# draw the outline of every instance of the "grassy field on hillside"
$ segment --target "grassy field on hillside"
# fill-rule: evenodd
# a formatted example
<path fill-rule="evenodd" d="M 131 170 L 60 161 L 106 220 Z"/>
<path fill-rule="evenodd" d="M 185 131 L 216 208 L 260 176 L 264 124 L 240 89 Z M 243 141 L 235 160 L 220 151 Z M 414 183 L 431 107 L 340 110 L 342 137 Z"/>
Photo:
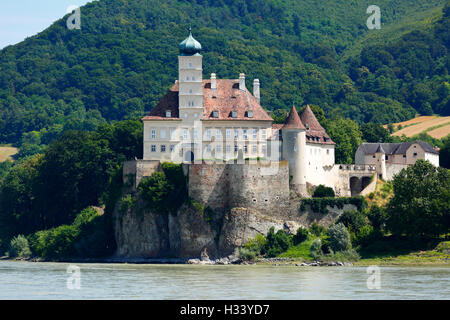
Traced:
<path fill-rule="evenodd" d="M 421 133 L 426 133 L 434 138 L 440 139 L 450 134 L 450 116 L 445 117 L 433 116 L 422 116 L 410 120 L 398 123 L 393 123 L 394 129 L 398 129 L 400 125 L 400 130 L 395 131 L 392 135 L 395 136 L 400 136 L 404 135 L 410 137 L 417 135 Z"/>
<path fill-rule="evenodd" d="M 0 162 L 3 162 L 7 160 L 13 160 L 12 156 L 18 153 L 19 150 L 16 148 L 12 147 L 8 145 L 4 145 L 6 146 L 0 146 Z"/>

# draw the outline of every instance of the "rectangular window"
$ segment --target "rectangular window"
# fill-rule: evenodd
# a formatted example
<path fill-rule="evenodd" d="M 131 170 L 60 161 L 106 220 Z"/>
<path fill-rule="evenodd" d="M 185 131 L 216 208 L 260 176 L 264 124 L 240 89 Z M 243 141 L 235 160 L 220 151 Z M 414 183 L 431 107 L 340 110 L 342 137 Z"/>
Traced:
<path fill-rule="evenodd" d="M 171 140 L 175 140 L 175 129 L 174 128 L 170 128 L 170 138 Z"/>
<path fill-rule="evenodd" d="M 170 152 L 173 152 L 175 148 L 175 145 L 170 145 Z"/>
<path fill-rule="evenodd" d="M 152 139 L 156 139 L 156 131 L 157 130 L 153 129 L 151 131 L 151 137 Z"/>
<path fill-rule="evenodd" d="M 211 131 L 212 130 L 208 129 L 206 131 L 206 138 L 207 140 L 211 140 Z"/>
<path fill-rule="evenodd" d="M 165 129 L 161 129 L 160 132 L 160 138 L 162 139 L 166 139 L 166 130 Z"/>
<path fill-rule="evenodd" d="M 263 156 L 264 155 L 266 155 L 266 150 L 267 152 L 266 147 L 266 145 L 262 145 L 261 148 Z"/>
<path fill-rule="evenodd" d="M 211 145 L 208 144 L 206 147 L 206 151 L 209 152 L 211 152 Z"/>
<path fill-rule="evenodd" d="M 257 145 L 253 145 L 252 148 L 252 153 L 255 154 L 257 153 Z"/>
<path fill-rule="evenodd" d="M 229 153 L 231 152 L 231 147 L 232 146 L 228 145 L 226 147 L 226 152 Z"/>
<path fill-rule="evenodd" d="M 248 153 L 248 146 L 246 145 L 244 145 L 244 153 Z"/>
<path fill-rule="evenodd" d="M 221 145 L 217 145 L 216 147 L 216 151 L 217 153 L 221 153 L 222 151 L 222 146 Z"/>
<path fill-rule="evenodd" d="M 166 152 L 166 145 L 161 145 L 161 152 Z"/>
<path fill-rule="evenodd" d="M 198 131 L 194 129 L 194 139 L 198 139 Z"/>
<path fill-rule="evenodd" d="M 231 129 L 226 129 L 226 137 L 227 139 L 231 139 Z"/>
<path fill-rule="evenodd" d="M 167 110 L 169 111 L 166 111 L 166 117 L 169 118 L 171 117 L 171 111 Z"/>
<path fill-rule="evenodd" d="M 243 139 L 246 140 L 248 139 L 247 133 L 247 129 L 243 129 Z"/>
<path fill-rule="evenodd" d="M 256 140 L 257 140 L 258 134 L 258 129 L 253 129 L 253 139 Z"/>
<path fill-rule="evenodd" d="M 266 140 L 266 135 L 267 137 L 266 130 L 267 129 L 262 129 L 262 139 L 265 140 Z"/>
<path fill-rule="evenodd" d="M 238 152 L 238 147 L 236 144 L 234 147 L 234 152 Z"/>
<path fill-rule="evenodd" d="M 188 139 L 188 130 L 186 129 L 184 129 L 183 134 L 183 139 L 186 140 Z"/>
<path fill-rule="evenodd" d="M 151 152 L 156 152 L 156 145 L 151 145 Z"/>
<path fill-rule="evenodd" d="M 236 129 L 234 131 L 234 138 L 237 139 L 239 138 L 239 131 L 240 130 Z"/>
<path fill-rule="evenodd" d="M 222 137 L 222 133 L 220 129 L 216 129 L 216 139 L 221 139 Z"/>

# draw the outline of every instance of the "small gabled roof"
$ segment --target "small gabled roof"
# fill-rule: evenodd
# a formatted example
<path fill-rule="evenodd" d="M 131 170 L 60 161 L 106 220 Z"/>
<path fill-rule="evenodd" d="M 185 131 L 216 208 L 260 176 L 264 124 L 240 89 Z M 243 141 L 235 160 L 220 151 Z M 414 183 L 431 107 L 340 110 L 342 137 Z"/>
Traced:
<path fill-rule="evenodd" d="M 381 153 L 385 154 L 386 153 L 383 148 L 381 143 L 380 145 L 379 143 L 378 149 L 377 147 L 376 153 Z"/>
<path fill-rule="evenodd" d="M 295 106 L 293 106 L 287 118 L 283 127 L 283 128 L 288 129 L 298 129 L 305 130 L 305 127 L 302 122 L 295 108 Z"/>
<path fill-rule="evenodd" d="M 407 151 L 414 143 L 418 144 L 422 147 L 424 151 L 428 153 L 439 154 L 437 150 L 431 147 L 428 143 L 421 141 L 416 140 L 415 142 L 391 143 L 364 143 L 359 146 L 358 149 L 367 155 L 371 154 L 375 154 L 376 152 L 380 152 L 379 150 L 387 155 L 398 154 L 405 155 Z"/>

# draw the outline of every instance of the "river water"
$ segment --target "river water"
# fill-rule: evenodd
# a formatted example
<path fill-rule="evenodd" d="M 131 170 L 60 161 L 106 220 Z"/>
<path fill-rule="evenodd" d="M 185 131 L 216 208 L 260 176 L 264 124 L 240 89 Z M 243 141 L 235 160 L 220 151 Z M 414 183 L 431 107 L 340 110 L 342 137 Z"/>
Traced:
<path fill-rule="evenodd" d="M 322 299 L 450 299 L 450 267 L 380 267 L 378 276 L 370 280 L 379 280 L 380 289 L 368 289 L 367 281 L 370 276 L 366 267 L 309 267 L 252 265 L 248 266 L 235 265 L 223 266 L 174 265 L 105 264 L 32 263 L 28 262 L 0 261 L 0 299 L 200 299 Z M 68 266 L 79 266 L 79 273 L 68 273 Z M 376 282 L 368 281 L 373 286 Z"/>

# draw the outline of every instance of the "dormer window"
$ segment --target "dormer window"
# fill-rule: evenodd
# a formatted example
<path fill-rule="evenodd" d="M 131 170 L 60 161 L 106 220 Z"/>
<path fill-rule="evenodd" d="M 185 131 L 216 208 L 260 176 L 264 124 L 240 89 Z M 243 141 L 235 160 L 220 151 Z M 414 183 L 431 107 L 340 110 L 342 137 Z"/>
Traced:
<path fill-rule="evenodd" d="M 253 118 L 253 111 L 247 111 L 247 117 L 249 118 Z"/>
<path fill-rule="evenodd" d="M 172 114 L 171 116 L 171 112 L 172 111 L 168 110 L 166 112 L 166 118 L 171 118 Z"/>
<path fill-rule="evenodd" d="M 219 117 L 219 113 L 216 109 L 214 112 L 213 110 L 212 117 L 214 118 L 218 118 Z"/>
<path fill-rule="evenodd" d="M 232 119 L 233 118 L 237 118 L 237 111 L 232 111 L 231 114 Z"/>
<path fill-rule="evenodd" d="M 309 129 L 309 124 L 307 123 L 306 122 L 305 127 L 308 131 Z"/>

